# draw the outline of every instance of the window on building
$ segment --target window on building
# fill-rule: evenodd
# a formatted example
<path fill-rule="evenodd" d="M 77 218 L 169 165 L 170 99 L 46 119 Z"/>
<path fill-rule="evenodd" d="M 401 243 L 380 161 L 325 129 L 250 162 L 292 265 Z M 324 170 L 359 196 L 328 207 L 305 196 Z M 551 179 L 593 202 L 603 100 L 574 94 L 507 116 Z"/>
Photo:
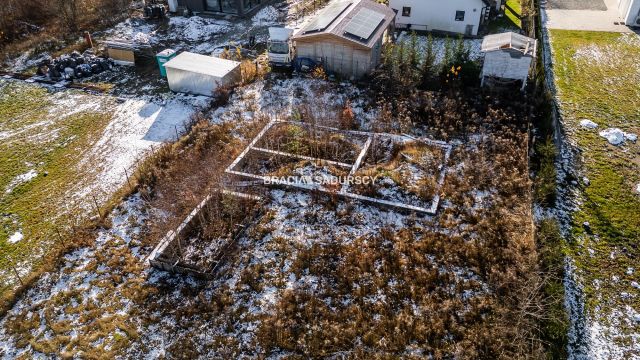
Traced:
<path fill-rule="evenodd" d="M 456 11 L 455 21 L 464 21 L 465 15 L 465 11 Z"/>
<path fill-rule="evenodd" d="M 402 14 L 403 17 L 410 17 L 411 15 L 411 7 L 403 7 Z"/>

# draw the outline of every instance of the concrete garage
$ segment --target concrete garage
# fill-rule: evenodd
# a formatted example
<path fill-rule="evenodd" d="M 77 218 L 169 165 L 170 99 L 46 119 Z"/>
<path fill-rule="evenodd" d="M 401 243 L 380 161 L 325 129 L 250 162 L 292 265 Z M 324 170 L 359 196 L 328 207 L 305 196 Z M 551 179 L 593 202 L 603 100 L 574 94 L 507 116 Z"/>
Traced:
<path fill-rule="evenodd" d="M 216 89 L 221 86 L 233 84 L 241 79 L 240 62 L 186 52 L 183 52 L 168 62 L 164 64 L 167 74 L 170 89 L 175 92 L 212 96 Z"/>

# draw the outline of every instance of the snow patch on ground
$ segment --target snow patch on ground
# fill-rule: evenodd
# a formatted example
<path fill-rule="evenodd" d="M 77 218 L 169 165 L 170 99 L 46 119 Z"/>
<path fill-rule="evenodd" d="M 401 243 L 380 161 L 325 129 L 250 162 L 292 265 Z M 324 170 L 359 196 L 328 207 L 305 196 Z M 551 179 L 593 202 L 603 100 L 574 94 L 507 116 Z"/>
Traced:
<path fill-rule="evenodd" d="M 115 246 L 123 248 L 139 235 L 139 227 L 146 219 L 146 215 L 141 207 L 142 203 L 139 196 L 133 196 L 124 202 L 121 209 L 117 209 L 112 215 L 112 228 L 108 230 L 100 230 L 95 246 L 82 248 L 64 256 L 62 266 L 57 271 L 45 274 L 36 282 L 0 320 L 0 351 L 2 359 L 11 359 L 25 353 L 25 349 L 16 346 L 15 339 L 8 335 L 5 327 L 9 318 L 22 312 L 28 312 L 42 317 L 45 311 L 43 306 L 57 296 L 70 291 L 77 291 L 80 297 L 72 299 L 75 303 L 67 304 L 74 308 L 78 305 L 87 305 L 102 309 L 100 315 L 111 316 L 128 314 L 132 303 L 122 296 L 113 296 L 108 299 L 101 297 L 100 282 L 111 281 L 111 274 L 117 272 L 113 269 L 103 272 L 97 272 L 91 268 L 91 263 L 95 264 L 99 254 L 106 252 Z M 82 317 L 66 313 L 65 306 L 54 307 L 53 319 L 58 322 L 63 321 L 68 321 L 82 333 Z M 31 335 L 45 339 L 49 338 L 51 330 L 46 326 L 41 326 L 37 328 L 30 329 Z M 110 313 L 105 304 L 110 303 L 117 304 L 115 313 Z"/>
<path fill-rule="evenodd" d="M 616 146 L 623 144 L 626 140 L 634 142 L 637 140 L 637 134 L 627 133 L 617 128 L 609 128 L 599 132 L 599 136 L 606 138 L 609 143 Z"/>
<path fill-rule="evenodd" d="M 319 80 L 299 78 L 295 78 L 273 79 L 268 81 L 258 81 L 245 87 L 237 89 L 228 106 L 219 108 L 212 113 L 211 121 L 217 123 L 229 121 L 236 121 L 239 117 L 249 121 L 257 114 L 265 114 L 271 116 L 279 115 L 284 116 L 291 115 L 299 105 L 306 103 L 313 107 L 316 117 L 324 119 L 332 119 L 337 118 L 336 112 L 348 99 L 357 121 L 362 124 L 367 124 L 376 114 L 364 110 L 367 105 L 367 99 L 360 95 L 361 91 L 348 83 L 332 84 Z M 326 87 L 332 87 L 329 91 Z"/>
<path fill-rule="evenodd" d="M 24 236 L 21 231 L 17 231 L 9 237 L 8 242 L 12 244 L 14 244 L 20 241 L 24 238 Z"/>
<path fill-rule="evenodd" d="M 620 335 L 622 328 L 633 328 L 640 323 L 640 314 L 630 306 L 626 306 L 621 310 L 614 310 L 607 317 L 606 324 L 601 321 L 590 319 L 589 336 L 590 346 L 589 357 L 593 359 L 621 359 L 625 358 L 629 355 L 625 348 L 610 340 Z M 631 341 L 629 349 L 637 349 L 640 344 L 640 334 L 636 332 L 629 335 L 627 339 Z"/>
<path fill-rule="evenodd" d="M 577 50 L 574 56 L 574 59 L 586 62 L 588 64 L 598 66 L 605 64 L 609 67 L 616 67 L 625 64 L 626 59 L 622 56 L 620 56 L 621 51 L 621 47 L 630 46 L 640 46 L 640 38 L 635 34 L 621 34 L 620 38 L 615 42 L 605 46 L 591 45 L 587 45 Z M 640 63 L 638 67 L 640 70 Z"/>
<path fill-rule="evenodd" d="M 272 6 L 267 6 L 261 10 L 253 16 L 252 21 L 255 25 L 274 25 L 278 23 L 279 13 L 277 9 Z"/>
<path fill-rule="evenodd" d="M 56 105 L 50 110 L 49 114 L 59 118 L 67 117 L 84 112 L 93 111 L 99 111 L 103 103 L 103 98 L 83 93 L 67 92 L 57 92 L 52 97 L 52 102 Z"/>
<path fill-rule="evenodd" d="M 119 38 L 133 41 L 139 44 L 150 45 L 157 45 L 167 41 L 178 42 L 199 42 L 209 40 L 216 35 L 226 32 L 233 28 L 233 24 L 224 20 L 215 19 L 196 16 L 188 17 L 177 16 L 170 17 L 168 29 L 161 31 L 157 23 L 147 22 L 142 19 L 132 18 L 125 20 L 103 34 L 108 38 Z"/>
<path fill-rule="evenodd" d="M 6 195 L 12 192 L 14 188 L 20 185 L 28 182 L 32 180 L 37 177 L 38 173 L 35 169 L 32 169 L 24 173 L 17 176 L 10 182 L 5 191 Z"/>
<path fill-rule="evenodd" d="M 228 21 L 205 18 L 197 16 L 187 18 L 183 17 L 171 17 L 169 23 L 171 27 L 169 33 L 178 38 L 192 42 L 206 40 L 217 34 L 227 31 L 232 27 L 232 24 Z"/>
<path fill-rule="evenodd" d="M 582 119 L 580 122 L 580 126 L 587 129 L 594 129 L 598 127 L 598 125 L 594 122 L 588 119 Z"/>
<path fill-rule="evenodd" d="M 80 163 L 80 168 L 91 168 L 96 171 L 96 181 L 72 195 L 81 198 L 93 193 L 108 194 L 123 184 L 126 179 L 125 168 L 131 174 L 138 162 L 144 158 L 154 145 L 158 146 L 164 142 L 175 140 L 177 133 L 183 133 L 188 121 L 198 108 L 204 106 L 208 98 L 204 97 L 192 97 L 179 95 L 162 104 L 146 100 L 130 99 L 118 105 L 114 110 L 114 117 L 92 149 L 91 153 Z"/>
<path fill-rule="evenodd" d="M 141 44 L 150 44 L 152 40 L 152 37 L 149 35 L 141 32 L 137 32 L 133 37 L 133 41 L 136 43 Z"/>
<path fill-rule="evenodd" d="M 46 52 L 36 56 L 35 55 L 33 50 L 30 50 L 23 53 L 15 59 L 12 60 L 9 64 L 8 70 L 14 72 L 21 72 L 38 65 L 41 61 L 52 58 L 50 54 Z"/>
<path fill-rule="evenodd" d="M 148 23 L 142 19 L 136 18 L 130 18 L 118 24 L 104 33 L 109 38 L 129 40 L 133 41 L 137 39 L 140 40 L 145 40 L 144 44 L 155 44 L 158 40 L 156 36 L 156 24 Z"/>
<path fill-rule="evenodd" d="M 433 48 L 436 58 L 435 62 L 439 64 L 443 62 L 445 54 L 445 49 L 447 41 L 451 41 L 451 45 L 455 47 L 456 38 L 451 38 L 432 36 L 433 42 Z M 478 60 L 482 58 L 482 54 L 481 49 L 482 39 L 463 39 L 464 43 L 470 52 L 470 60 Z M 417 35 L 417 41 L 419 49 L 422 51 L 426 50 L 429 36 Z M 398 36 L 397 43 L 403 42 L 407 45 L 409 45 L 411 40 L 411 36 L 408 32 L 403 32 Z"/>

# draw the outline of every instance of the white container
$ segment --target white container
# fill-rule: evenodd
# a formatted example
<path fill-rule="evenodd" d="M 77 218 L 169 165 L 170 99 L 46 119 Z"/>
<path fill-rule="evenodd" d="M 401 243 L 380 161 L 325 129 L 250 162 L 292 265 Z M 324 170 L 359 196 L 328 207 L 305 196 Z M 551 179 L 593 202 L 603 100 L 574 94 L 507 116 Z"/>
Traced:
<path fill-rule="evenodd" d="M 213 96 L 215 90 L 220 86 L 231 85 L 240 80 L 240 64 L 239 62 L 186 52 L 184 52 L 164 64 L 170 89 L 175 92 L 186 93 L 208 96 Z"/>

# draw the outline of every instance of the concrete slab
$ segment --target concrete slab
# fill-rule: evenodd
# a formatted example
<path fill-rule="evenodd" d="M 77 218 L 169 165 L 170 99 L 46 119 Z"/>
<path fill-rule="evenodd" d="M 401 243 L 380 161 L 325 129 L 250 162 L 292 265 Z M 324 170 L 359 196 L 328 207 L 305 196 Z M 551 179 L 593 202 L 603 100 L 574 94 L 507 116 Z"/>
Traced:
<path fill-rule="evenodd" d="M 585 10 L 602 11 L 606 11 L 607 7 L 604 0 L 547 0 L 547 8 L 556 10 Z"/>
<path fill-rule="evenodd" d="M 588 31 L 629 32 L 633 32 L 632 29 L 624 25 L 620 25 L 623 21 L 618 11 L 618 0 L 549 0 L 541 5 L 541 11 L 543 25 L 549 29 L 581 30 Z M 600 8 L 599 2 L 603 2 L 607 10 L 598 10 L 593 8 Z"/>

